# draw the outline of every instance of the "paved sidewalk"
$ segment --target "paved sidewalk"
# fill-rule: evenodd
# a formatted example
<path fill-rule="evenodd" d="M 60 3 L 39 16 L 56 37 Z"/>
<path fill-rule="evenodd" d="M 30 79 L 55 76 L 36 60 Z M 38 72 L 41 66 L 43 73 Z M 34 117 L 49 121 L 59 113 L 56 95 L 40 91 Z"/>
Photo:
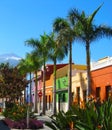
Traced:
<path fill-rule="evenodd" d="M 53 130 L 48 127 L 44 125 L 44 128 L 40 129 L 37 130 Z"/>
<path fill-rule="evenodd" d="M 51 122 L 51 119 L 49 118 L 50 114 L 49 116 L 48 113 L 45 115 L 41 115 L 41 116 L 37 114 L 34 115 L 37 115 L 37 119 L 42 121 L 44 123 L 46 121 Z M 44 128 L 38 130 L 52 130 L 52 129 L 48 127 L 44 124 Z"/>
<path fill-rule="evenodd" d="M 3 123 L 4 122 L 0 120 L 0 130 L 10 130 L 10 128 L 6 125 Z M 47 129 L 46 128 L 46 130 L 47 130 Z"/>

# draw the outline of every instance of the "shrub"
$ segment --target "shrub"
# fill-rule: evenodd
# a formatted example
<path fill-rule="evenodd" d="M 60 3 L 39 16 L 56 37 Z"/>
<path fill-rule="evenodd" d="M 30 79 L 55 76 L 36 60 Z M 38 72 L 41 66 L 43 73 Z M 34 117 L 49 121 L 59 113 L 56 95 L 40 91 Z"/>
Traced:
<path fill-rule="evenodd" d="M 27 117 L 27 105 L 22 105 L 14 104 L 10 106 L 13 106 L 11 107 L 6 107 L 5 109 L 2 113 L 5 117 L 13 120 L 16 121 L 23 119 Z"/>
<path fill-rule="evenodd" d="M 81 107 L 77 105 L 72 107 L 65 113 L 61 111 L 58 114 L 51 117 L 51 122 L 46 122 L 46 125 L 52 129 L 55 130 L 70 130 L 72 124 L 72 129 L 79 130 L 112 130 L 112 102 L 109 98 L 108 101 L 102 102 L 104 103 L 95 102 L 92 100 L 86 103 L 85 108 L 79 108 Z"/>
<path fill-rule="evenodd" d="M 8 125 L 9 128 L 22 129 L 26 129 L 27 125 L 27 121 L 26 116 L 27 118 L 27 112 L 29 105 L 23 105 L 13 104 L 13 105 L 9 103 L 5 109 L 2 113 L 5 117 L 3 121 L 6 125 Z M 34 129 L 43 128 L 43 122 L 36 119 L 35 120 L 35 116 L 32 115 L 34 114 L 30 112 L 29 115 L 29 127 L 30 129 Z"/>
<path fill-rule="evenodd" d="M 6 118 L 2 121 L 10 128 L 21 129 L 26 129 L 27 123 L 26 119 L 23 119 L 19 121 L 14 121 L 8 118 Z M 32 119 L 30 117 L 29 122 L 29 128 L 32 129 L 36 129 L 43 128 L 43 122 L 39 121 L 40 120 Z"/>

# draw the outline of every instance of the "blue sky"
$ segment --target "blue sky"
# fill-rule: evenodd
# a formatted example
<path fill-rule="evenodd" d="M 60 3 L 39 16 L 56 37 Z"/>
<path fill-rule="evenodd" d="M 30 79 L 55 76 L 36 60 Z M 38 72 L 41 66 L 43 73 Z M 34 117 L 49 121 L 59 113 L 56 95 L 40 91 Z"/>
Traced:
<path fill-rule="evenodd" d="M 95 17 L 95 24 L 99 25 L 100 24 L 105 24 L 111 26 L 112 26 L 112 10 L 111 6 L 112 4 L 112 0 L 0 0 L 0 54 L 9 53 L 14 53 L 24 58 L 26 53 L 31 51 L 30 47 L 25 46 L 25 41 L 31 38 L 39 38 L 44 32 L 49 33 L 52 31 L 52 24 L 55 18 L 60 17 L 66 18 L 67 15 L 70 9 L 75 8 L 76 8 L 80 11 L 84 10 L 86 14 L 90 15 L 100 4 L 104 3 L 102 7 Z M 106 56 L 112 56 L 112 38 L 110 39 L 105 38 L 107 39 L 102 38 L 104 39 L 99 40 L 91 45 L 91 61 L 95 61 Z M 73 49 L 73 62 L 77 64 L 85 64 L 86 62 L 85 48 L 83 44 L 74 42 Z M 69 61 L 67 57 L 60 63 L 65 63 Z"/>

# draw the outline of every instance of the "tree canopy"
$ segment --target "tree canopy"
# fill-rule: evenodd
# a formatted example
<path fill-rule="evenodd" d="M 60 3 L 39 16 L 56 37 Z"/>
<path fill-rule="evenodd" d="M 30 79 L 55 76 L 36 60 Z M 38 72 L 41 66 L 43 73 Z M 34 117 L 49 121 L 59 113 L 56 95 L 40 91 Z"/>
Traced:
<path fill-rule="evenodd" d="M 8 65 L 10 64 L 1 64 L 0 67 L 0 80 L 1 78 L 0 83 L 0 97 L 3 98 L 9 98 L 11 100 L 17 99 L 18 97 L 22 96 L 22 92 L 25 88 L 27 86 L 28 82 L 24 76 L 20 74 L 18 69 L 16 68 L 18 67 L 12 67 Z"/>

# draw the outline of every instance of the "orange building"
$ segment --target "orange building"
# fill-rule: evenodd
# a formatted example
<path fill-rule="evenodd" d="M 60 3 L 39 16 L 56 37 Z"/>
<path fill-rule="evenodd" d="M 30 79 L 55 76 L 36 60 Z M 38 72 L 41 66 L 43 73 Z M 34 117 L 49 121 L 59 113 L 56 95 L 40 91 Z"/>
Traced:
<path fill-rule="evenodd" d="M 47 64 L 46 66 L 45 81 L 45 88 L 46 102 L 46 110 L 48 110 L 52 108 L 52 104 L 53 96 L 52 98 L 53 92 L 53 80 L 54 82 L 53 76 L 51 76 L 53 73 L 54 68 L 54 64 Z M 38 84 L 37 89 L 38 87 L 38 92 L 40 92 L 41 91 L 42 93 L 43 89 L 43 72 L 41 69 L 38 73 Z M 57 64 L 56 66 L 56 70 L 65 66 L 66 65 L 68 64 Z M 41 98 L 41 103 L 42 101 L 42 96 Z M 39 98 L 38 96 L 37 98 Z"/>
<path fill-rule="evenodd" d="M 106 57 L 102 59 L 101 59 L 98 61 L 92 64 L 91 68 L 91 72 L 92 86 L 92 95 L 97 98 L 100 98 L 102 100 L 107 100 L 110 95 L 111 97 L 112 87 L 112 57 Z"/>

